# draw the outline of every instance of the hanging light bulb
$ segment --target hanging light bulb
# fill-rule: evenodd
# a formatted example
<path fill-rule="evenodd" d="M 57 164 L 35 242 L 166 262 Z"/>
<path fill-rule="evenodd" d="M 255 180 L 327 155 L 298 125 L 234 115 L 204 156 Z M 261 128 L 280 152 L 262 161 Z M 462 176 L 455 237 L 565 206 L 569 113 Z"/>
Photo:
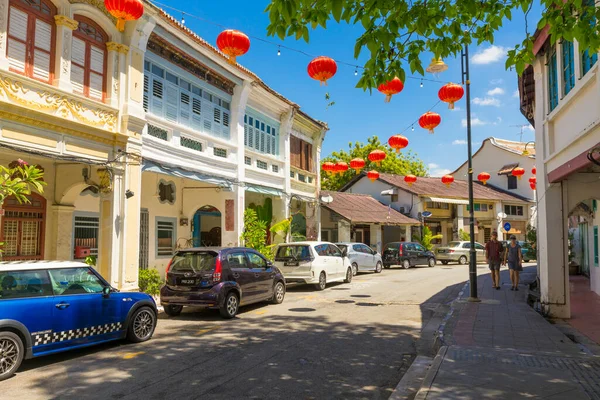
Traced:
<path fill-rule="evenodd" d="M 354 75 L 357 76 L 358 74 L 358 67 L 355 67 Z"/>
<path fill-rule="evenodd" d="M 413 125 L 411 130 L 414 132 L 414 125 Z"/>
<path fill-rule="evenodd" d="M 422 89 L 423 87 L 423 79 L 421 79 L 420 86 Z"/>
<path fill-rule="evenodd" d="M 281 56 L 281 53 L 280 46 L 278 46 L 278 50 L 277 55 L 280 56 Z"/>
<path fill-rule="evenodd" d="M 182 25 L 185 25 L 185 19 L 184 15 L 186 14 L 182 13 L 181 22 Z"/>

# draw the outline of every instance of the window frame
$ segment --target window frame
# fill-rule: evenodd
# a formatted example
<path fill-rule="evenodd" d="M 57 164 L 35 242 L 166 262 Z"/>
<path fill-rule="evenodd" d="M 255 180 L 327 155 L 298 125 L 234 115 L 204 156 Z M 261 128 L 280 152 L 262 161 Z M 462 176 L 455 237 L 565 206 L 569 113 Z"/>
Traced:
<path fill-rule="evenodd" d="M 177 235 L 177 218 L 171 217 L 164 217 L 156 216 L 155 219 L 154 233 L 155 237 L 155 259 L 164 259 L 173 257 L 176 251 Z M 170 255 L 164 254 L 159 254 L 159 248 L 158 244 L 159 238 L 158 231 L 159 233 L 159 222 L 168 222 L 173 224 L 172 233 L 173 231 L 172 240 L 172 252 Z"/>
<path fill-rule="evenodd" d="M 7 298 L 0 296 L 0 302 L 5 301 L 17 300 L 32 299 L 36 299 L 46 297 L 53 297 L 54 293 L 52 283 L 47 269 L 42 269 L 33 270 L 25 269 L 21 270 L 5 271 L 0 272 L 1 273 L 5 273 L 8 275 L 23 273 L 23 274 L 32 273 L 36 273 L 45 274 L 46 278 L 46 285 L 48 286 L 44 291 L 48 293 L 43 293 L 39 295 L 32 296 L 12 297 L 7 297 Z M 1 284 L 4 278 L 3 276 L 0 280 L 0 284 Z M 0 285 L 0 290 L 3 294 L 3 290 Z M 44 285 L 42 281 L 42 289 Z"/>
<path fill-rule="evenodd" d="M 59 296 L 66 296 L 93 295 L 97 295 L 102 294 L 102 291 L 105 287 L 111 287 L 93 268 L 81 266 L 82 267 L 74 267 L 76 268 L 71 267 L 57 268 L 49 269 L 48 271 L 51 287 L 53 291 L 53 295 L 58 297 Z M 64 294 L 64 292 L 60 293 L 56 292 L 53 283 L 53 277 L 50 271 L 71 270 L 76 270 L 79 269 L 85 269 L 89 274 L 94 276 L 102 286 L 102 290 L 98 292 L 74 293 Z"/>
<path fill-rule="evenodd" d="M 556 45 L 552 45 L 549 52 L 547 62 L 547 79 L 548 101 L 549 112 L 555 109 L 558 105 L 559 98 L 558 93 L 558 79 L 557 56 Z"/>
<path fill-rule="evenodd" d="M 595 53 L 590 56 L 589 49 L 584 50 L 586 51 L 581 52 L 581 77 L 588 73 L 592 68 L 598 61 L 598 52 Z M 583 4 L 588 6 L 592 5 L 596 5 L 594 0 L 584 0 Z M 593 17 L 593 24 L 594 26 L 596 21 Z"/>
<path fill-rule="evenodd" d="M 517 190 L 518 188 L 518 179 L 516 176 L 508 175 L 507 178 L 507 186 L 508 190 Z"/>
<path fill-rule="evenodd" d="M 251 269 L 267 269 L 268 267 L 268 262 L 266 259 L 256 252 L 252 251 L 246 251 L 247 261 Z M 253 263 L 251 257 L 254 256 L 261 260 L 264 264 L 264 266 L 258 266 L 257 264 Z"/>
<path fill-rule="evenodd" d="M 99 25 L 91 19 L 76 13 L 73 18 L 79 23 L 78 28 L 73 31 L 73 37 L 83 41 L 85 44 L 85 65 L 82 66 L 72 60 L 71 63 L 83 68 L 84 74 L 83 93 L 79 93 L 88 98 L 98 101 L 104 102 L 107 94 L 107 73 L 108 51 L 106 44 L 109 39 L 109 37 L 105 30 Z M 89 88 L 90 78 L 92 73 L 96 73 L 99 71 L 92 71 L 91 66 L 91 47 L 94 46 L 100 48 L 104 53 L 103 61 L 102 84 L 102 95 L 101 99 L 90 96 L 90 86 Z M 103 38 L 104 42 L 101 42 L 91 38 L 91 37 L 80 32 L 81 22 L 93 26 L 100 34 Z"/>
<path fill-rule="evenodd" d="M 158 199 L 161 204 L 166 204 L 173 205 L 176 203 L 177 197 L 177 188 L 176 184 L 172 181 L 167 181 L 163 179 L 160 179 L 157 185 L 157 187 Z M 170 186 L 172 189 L 172 202 L 167 199 L 163 200 L 162 201 L 161 188 L 161 184 L 164 188 L 166 186 Z"/>
<path fill-rule="evenodd" d="M 242 250 L 231 250 L 233 251 L 229 251 L 226 255 L 226 259 L 227 265 L 230 269 L 236 268 L 243 269 L 252 269 L 249 260 L 247 252 L 246 252 Z M 235 256 L 242 255 L 245 263 L 245 266 L 235 266 L 235 267 L 230 264 L 230 258 L 233 258 L 234 254 Z"/>
<path fill-rule="evenodd" d="M 576 78 L 575 74 L 574 55 L 574 43 L 569 41 L 563 40 L 561 44 L 562 73 L 563 81 L 563 87 L 562 89 L 564 97 L 574 88 Z"/>
<path fill-rule="evenodd" d="M 54 18 L 58 13 L 57 7 L 49 0 L 40 0 L 40 3 L 46 4 L 50 9 L 50 16 L 46 15 L 32 8 L 27 6 L 23 0 L 9 0 L 8 7 L 6 33 L 6 46 L 5 55 L 8 59 L 9 40 L 14 40 L 23 43 L 20 39 L 13 37 L 9 34 L 10 30 L 10 8 L 14 7 L 28 15 L 27 28 L 27 38 L 25 42 L 25 71 L 21 72 L 9 67 L 10 71 L 29 78 L 42 82 L 51 84 L 54 79 L 56 44 L 56 24 Z M 40 79 L 33 76 L 35 42 L 35 21 L 39 19 L 49 24 L 51 28 L 50 57 L 48 74 L 49 80 Z"/>

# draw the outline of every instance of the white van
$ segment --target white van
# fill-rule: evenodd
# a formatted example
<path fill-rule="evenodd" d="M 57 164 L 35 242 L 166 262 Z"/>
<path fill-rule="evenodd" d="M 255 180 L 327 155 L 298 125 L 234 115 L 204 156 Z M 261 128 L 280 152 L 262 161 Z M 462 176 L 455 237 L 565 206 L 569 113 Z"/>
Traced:
<path fill-rule="evenodd" d="M 293 283 L 314 284 L 317 290 L 324 290 L 328 283 L 337 282 L 342 282 L 350 283 L 353 276 L 352 266 L 350 260 L 346 257 L 344 257 L 341 251 L 335 244 L 327 242 L 296 242 L 298 243 L 283 244 L 278 246 L 275 256 L 275 264 L 281 271 L 286 279 L 286 283 Z"/>

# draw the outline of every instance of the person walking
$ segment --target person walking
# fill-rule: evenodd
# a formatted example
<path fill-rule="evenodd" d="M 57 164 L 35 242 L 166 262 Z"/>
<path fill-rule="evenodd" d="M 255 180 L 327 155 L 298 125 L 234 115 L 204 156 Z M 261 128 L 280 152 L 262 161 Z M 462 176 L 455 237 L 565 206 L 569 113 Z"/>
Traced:
<path fill-rule="evenodd" d="M 490 240 L 486 244 L 485 248 L 486 254 L 486 261 L 488 265 L 491 272 L 493 287 L 493 289 L 500 290 L 500 270 L 502 259 L 502 252 L 503 248 L 502 243 L 498 241 L 498 233 L 494 231 Z"/>
<path fill-rule="evenodd" d="M 508 263 L 508 267 L 510 272 L 510 277 L 512 285 L 511 290 L 518 291 L 519 277 L 519 273 L 523 270 L 522 263 L 522 255 L 521 246 L 518 244 L 515 236 L 511 234 L 510 238 L 510 242 L 506 248 L 504 255 L 504 264 Z"/>

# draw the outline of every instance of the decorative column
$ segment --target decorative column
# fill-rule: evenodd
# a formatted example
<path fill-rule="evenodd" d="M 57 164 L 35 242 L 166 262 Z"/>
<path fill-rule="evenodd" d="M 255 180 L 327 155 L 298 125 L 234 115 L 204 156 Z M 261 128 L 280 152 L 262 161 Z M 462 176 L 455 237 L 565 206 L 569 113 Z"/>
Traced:
<path fill-rule="evenodd" d="M 112 175 L 112 191 L 103 195 L 101 200 L 100 215 L 100 225 L 98 265 L 100 273 L 108 280 L 110 284 L 116 288 L 121 289 L 123 285 L 122 263 L 120 259 L 121 255 L 121 246 L 123 235 L 124 225 L 123 210 L 125 196 L 124 191 L 124 171 L 115 168 L 109 176 Z M 102 181 L 108 181 L 108 171 L 99 170 L 98 173 Z"/>
<path fill-rule="evenodd" d="M 350 242 L 351 240 L 351 223 L 345 220 L 339 220 L 338 223 L 338 241 L 341 242 Z"/>
<path fill-rule="evenodd" d="M 112 42 L 107 42 L 106 44 L 108 52 L 107 65 L 108 76 L 109 78 L 106 90 L 106 103 L 113 107 L 118 107 L 120 103 L 120 97 L 121 89 L 120 84 L 125 80 L 126 74 L 125 68 L 126 58 L 129 52 L 129 47 L 123 44 Z"/>
<path fill-rule="evenodd" d="M 495 228 L 498 235 L 498 240 L 501 241 L 506 240 L 504 239 L 504 235 L 503 226 L 504 220 L 498 217 L 502 212 L 503 214 L 503 207 L 502 202 L 499 201 L 495 203 L 495 205 L 496 223 Z"/>
<path fill-rule="evenodd" d="M 48 259 L 60 260 L 72 260 L 74 255 L 73 252 L 73 215 L 75 208 L 73 205 L 55 204 L 51 206 L 52 218 L 52 224 L 49 237 L 51 241 L 50 248 L 50 254 L 48 255 Z"/>
<path fill-rule="evenodd" d="M 65 91 L 72 92 L 71 75 L 71 60 L 72 38 L 72 32 L 78 28 L 78 22 L 64 15 L 55 15 L 56 31 L 55 63 L 54 72 L 54 78 L 53 85 Z"/>
<path fill-rule="evenodd" d="M 282 200 L 282 211 L 284 218 L 289 218 L 290 216 L 291 188 L 291 182 L 290 173 L 291 167 L 290 138 L 293 127 L 293 121 L 296 109 L 292 108 L 289 111 L 282 115 L 281 119 L 280 134 L 280 149 L 279 154 L 282 155 L 284 162 L 284 177 L 285 181 L 284 186 L 284 190 L 285 194 Z"/>
<path fill-rule="evenodd" d="M 0 69 L 4 70 L 8 70 L 9 66 L 8 60 L 6 56 L 7 42 L 8 18 L 9 12 L 8 1 L 2 1 L 0 4 Z"/>

